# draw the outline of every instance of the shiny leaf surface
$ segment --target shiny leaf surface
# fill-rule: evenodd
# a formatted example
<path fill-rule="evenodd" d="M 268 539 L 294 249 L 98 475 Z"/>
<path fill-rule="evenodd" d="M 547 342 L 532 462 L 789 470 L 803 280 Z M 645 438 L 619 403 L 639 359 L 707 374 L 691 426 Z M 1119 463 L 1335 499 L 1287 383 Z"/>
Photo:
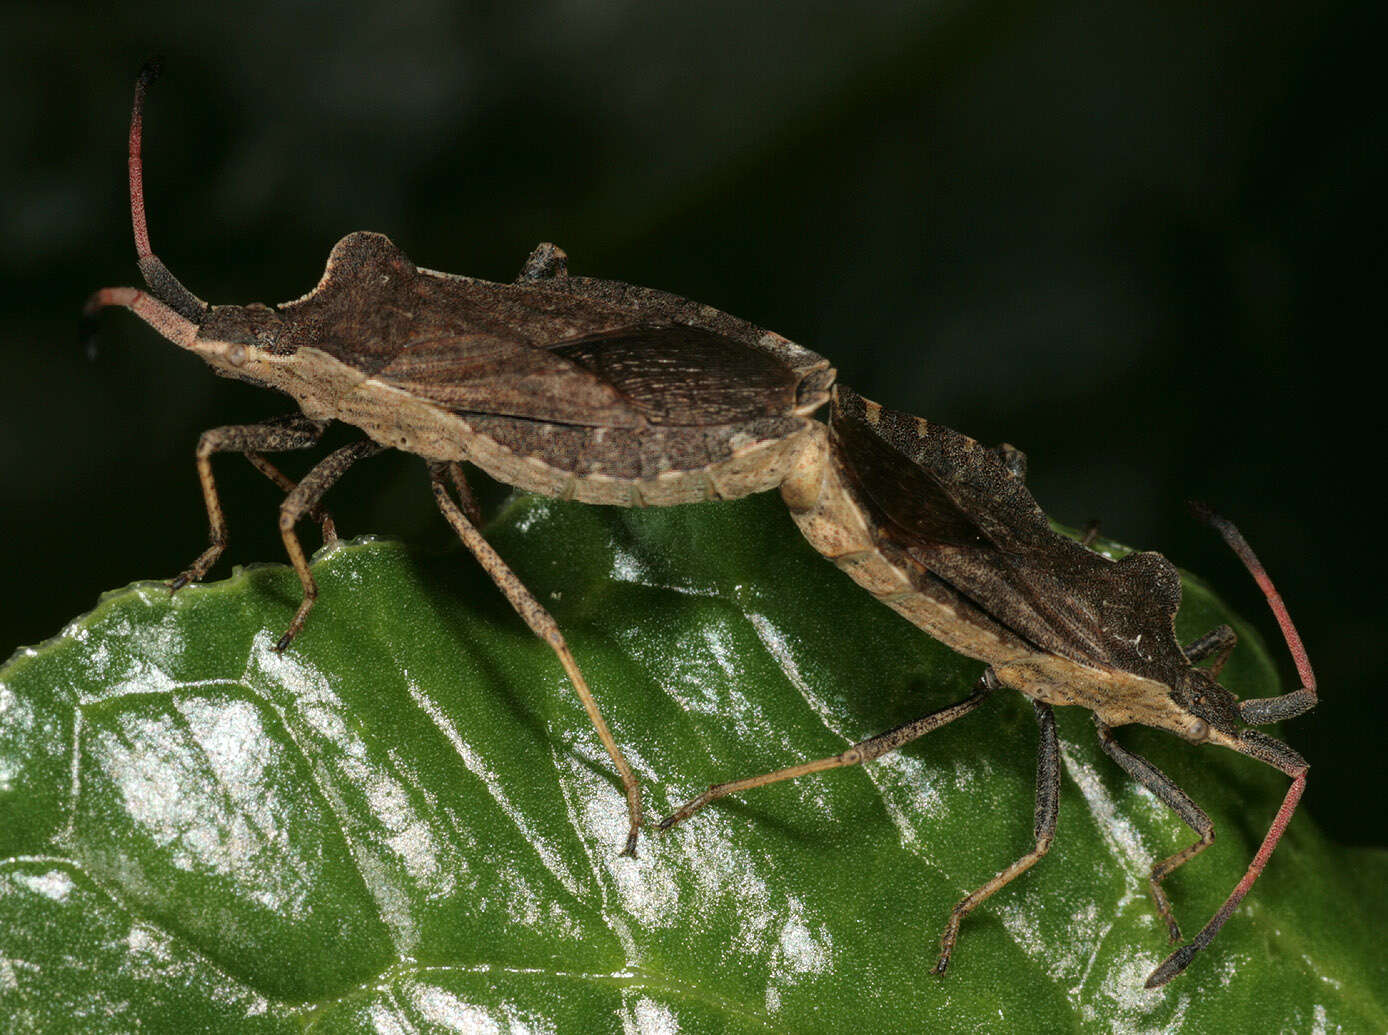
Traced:
<path fill-rule="evenodd" d="M 1215 943 L 1163 991 L 1141 986 L 1168 948 L 1145 889 L 1149 865 L 1192 840 L 1191 832 L 1101 755 L 1084 712 L 1059 714 L 1065 775 L 1059 833 L 1049 857 L 967 919 L 948 978 L 928 975 L 951 904 L 1030 847 L 1036 730 L 1024 699 L 1001 693 L 973 715 L 871 765 L 780 784 L 714 805 L 667 835 L 645 834 L 637 860 L 617 857 L 627 819 L 612 767 L 548 648 L 533 638 L 467 556 L 422 557 L 395 543 L 362 540 L 325 553 L 314 566 L 323 594 L 303 633 L 282 657 L 271 649 L 299 597 L 292 572 L 267 565 L 176 594 L 147 582 L 110 595 L 51 642 L 17 654 L 0 673 L 0 1024 L 14 1030 L 608 1031 L 1057 1030 L 1384 1030 L 1388 971 L 1379 950 L 1388 866 L 1382 853 L 1339 850 L 1300 814 L 1260 882 Z M 981 669 L 927 639 L 810 551 L 774 498 L 644 512 L 585 507 L 518 497 L 488 535 L 558 620 L 644 786 L 649 813 L 663 815 L 711 782 L 812 759 L 963 697 Z M 1193 934 L 1236 883 L 1285 790 L 1285 778 L 1249 760 L 1137 729 L 1120 736 L 1170 774 L 1213 816 L 1217 844 L 1167 881 L 1179 919 Z M 1245 697 L 1278 692 L 1276 671 L 1254 634 L 1244 627 L 1224 682 Z M 1209 591 L 1189 582 L 1178 631 L 1187 639 L 1227 618 Z"/>

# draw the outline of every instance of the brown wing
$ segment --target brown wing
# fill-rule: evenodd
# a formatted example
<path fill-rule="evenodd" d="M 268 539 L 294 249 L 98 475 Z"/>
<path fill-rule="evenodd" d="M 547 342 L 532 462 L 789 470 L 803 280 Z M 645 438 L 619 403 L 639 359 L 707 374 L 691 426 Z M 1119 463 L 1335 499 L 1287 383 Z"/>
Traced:
<path fill-rule="evenodd" d="M 376 379 L 457 412 L 515 417 L 573 425 L 630 428 L 641 424 L 641 415 L 609 384 L 561 356 L 519 342 L 482 333 L 457 333 L 410 341 L 374 375 Z"/>
<path fill-rule="evenodd" d="M 847 475 L 871 502 L 885 534 L 934 576 L 941 578 L 1011 630 L 1048 651 L 1086 663 L 1112 666 L 1167 681 L 1185 664 L 1171 624 L 1180 598 L 1179 576 L 1171 564 L 1155 553 L 1133 554 L 1116 564 L 1055 532 L 1021 481 L 1009 474 L 995 452 L 953 430 L 876 405 L 838 385 L 832 415 L 833 438 Z"/>
<path fill-rule="evenodd" d="M 335 245 L 322 279 L 312 292 L 280 307 L 290 329 L 276 344 L 281 354 L 308 347 L 325 352 L 357 371 L 458 412 L 590 427 L 721 426 L 788 416 L 805 406 L 796 396 L 807 371 L 823 379 L 827 363 L 781 338 L 764 348 L 742 343 L 755 329 L 721 313 L 707 319 L 726 325 L 724 334 L 703 325 L 706 313 L 687 300 L 615 283 L 558 277 L 555 283 L 587 285 L 577 295 L 545 284 L 500 285 L 417 270 L 404 253 L 381 234 L 353 233 Z"/>
<path fill-rule="evenodd" d="M 649 424 L 665 426 L 722 426 L 784 415 L 795 410 L 799 376 L 769 354 L 702 328 L 676 324 L 660 326 L 637 325 L 537 347 L 483 334 L 457 334 L 410 342 L 374 377 L 457 411 L 578 425 L 629 428 Z"/>
<path fill-rule="evenodd" d="M 547 351 L 564 358 L 597 377 L 652 423 L 671 426 L 704 426 L 725 425 L 785 415 L 795 410 L 800 376 L 772 355 L 704 328 L 676 324 L 657 326 L 639 326 L 554 344 Z"/>
<path fill-rule="evenodd" d="M 927 427 L 925 421 L 878 406 L 842 385 L 834 389 L 830 428 L 838 450 L 855 482 L 893 523 L 917 542 L 970 547 L 988 539 L 978 522 L 954 498 L 934 459 L 920 456 L 917 447 L 923 443 Z"/>

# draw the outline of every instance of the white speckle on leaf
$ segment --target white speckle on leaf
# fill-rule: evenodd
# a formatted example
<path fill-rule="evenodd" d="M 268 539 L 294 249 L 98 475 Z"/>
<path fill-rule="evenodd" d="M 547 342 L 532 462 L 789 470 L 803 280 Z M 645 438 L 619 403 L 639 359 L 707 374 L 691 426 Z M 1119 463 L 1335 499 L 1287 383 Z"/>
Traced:
<path fill-rule="evenodd" d="M 725 622 L 714 622 L 703 628 L 701 632 L 708 650 L 726 677 L 735 678 L 738 672 L 737 652 L 732 642 L 732 638 Z"/>
<path fill-rule="evenodd" d="M 650 585 L 650 576 L 645 567 L 635 555 L 617 546 L 614 550 L 611 571 L 611 577 L 617 581 L 643 585 Z"/>
<path fill-rule="evenodd" d="M 435 986 L 425 985 L 411 989 L 409 997 L 410 1004 L 423 1020 L 438 1030 L 483 1034 L 500 1033 L 503 1029 L 494 1016 L 484 1008 L 467 1002 Z"/>
<path fill-rule="evenodd" d="M 922 829 L 921 819 L 934 826 L 944 820 L 945 799 L 938 790 L 938 775 L 925 760 L 893 751 L 873 761 L 864 771 L 872 781 L 897 832 L 902 847 L 934 865 L 935 859 L 928 847 L 939 840 L 938 835 L 943 826 Z"/>
<path fill-rule="evenodd" d="M 22 744 L 35 727 L 35 718 L 32 707 L 26 702 L 21 700 L 7 685 L 0 683 L 0 729 L 7 739 L 12 737 Z M 21 752 L 0 751 L 0 793 L 10 793 L 20 772 L 19 760 Z"/>
<path fill-rule="evenodd" d="M 1313 1007 L 1313 1024 L 1311 1035 L 1328 1035 L 1329 1027 L 1328 1011 L 1323 1004 L 1315 1004 Z"/>
<path fill-rule="evenodd" d="M 655 847 L 663 840 L 647 836 L 638 858 L 619 857 L 614 849 L 625 841 L 628 829 L 628 816 L 623 797 L 614 793 L 610 782 L 572 752 L 560 749 L 554 756 L 573 822 L 594 850 L 590 855 L 617 896 L 623 911 L 645 927 L 667 927 L 678 920 L 679 888 L 654 863 Z"/>
<path fill-rule="evenodd" d="M 1153 862 L 1152 854 L 1144 847 L 1140 834 L 1132 823 L 1118 808 L 1097 771 L 1081 758 L 1080 754 L 1063 737 L 1060 742 L 1061 756 L 1067 772 L 1084 797 L 1097 829 L 1111 852 L 1123 865 L 1124 872 L 1130 874 L 1148 872 Z"/>
<path fill-rule="evenodd" d="M 101 680 L 91 680 L 89 685 L 101 688 L 95 693 L 83 695 L 80 701 L 84 704 L 116 699 L 126 696 L 146 694 L 171 694 L 180 687 L 162 668 L 143 658 L 130 659 L 124 671 L 107 673 Z"/>
<path fill-rule="evenodd" d="M 1314 974 L 1323 982 L 1338 990 L 1342 987 L 1342 982 L 1327 975 L 1309 954 L 1303 954 L 1302 958 L 1308 970 Z"/>
<path fill-rule="evenodd" d="M 1251 962 L 1251 958 L 1244 954 L 1238 953 L 1230 953 L 1219 968 L 1219 979 L 1221 988 L 1228 988 L 1241 968 Z"/>
<path fill-rule="evenodd" d="M 76 886 L 68 874 L 60 870 L 50 870 L 41 874 L 17 873 L 12 876 L 14 882 L 25 889 L 58 903 L 63 903 Z"/>
<path fill-rule="evenodd" d="M 280 794 L 282 751 L 263 727 L 259 710 L 246 701 L 187 697 L 179 701 L 177 713 L 136 708 L 122 710 L 100 725 L 91 722 L 88 750 L 92 763 L 121 797 L 126 815 L 165 851 L 172 865 L 190 872 L 211 872 L 240 879 L 256 892 L 249 898 L 290 919 L 304 915 L 307 875 L 286 864 L 287 836 L 277 818 L 297 807 Z M 94 846 L 93 851 L 100 857 L 109 846 Z"/>
<path fill-rule="evenodd" d="M 1150 990 L 1145 987 L 1146 978 L 1161 960 L 1141 949 L 1122 949 L 1115 954 L 1093 991 L 1080 1005 L 1080 1016 L 1092 1026 L 1112 1032 L 1137 1034 L 1181 1031 L 1191 1002 L 1190 996 L 1174 990 L 1171 986 Z M 1159 1027 L 1142 1023 L 1151 1013 L 1172 1009 Z"/>
<path fill-rule="evenodd" d="M 1101 915 L 1096 902 L 1086 902 L 1070 915 L 1062 935 L 1046 928 L 1053 927 L 1053 903 L 1042 895 L 1025 895 L 999 904 L 994 908 L 1007 931 L 1027 955 L 1045 966 L 1060 985 L 1070 984 L 1070 1000 L 1079 1003 L 1084 981 L 1097 958 L 1097 951 L 1114 923 Z"/>
<path fill-rule="evenodd" d="M 484 1006 L 472 1003 L 447 990 L 434 985 L 411 981 L 405 994 L 409 1007 L 423 1023 L 423 1031 L 451 1032 L 466 1035 L 553 1035 L 557 1030 L 548 1019 L 504 1001 L 492 1006 Z"/>
<path fill-rule="evenodd" d="M 668 1007 L 644 996 L 637 1000 L 633 1006 L 624 1009 L 622 1013 L 623 1035 L 676 1035 L 680 1030 L 678 1020 Z"/>
<path fill-rule="evenodd" d="M 780 933 L 778 959 L 784 965 L 778 972 L 785 977 L 793 977 L 797 975 L 823 973 L 829 968 L 832 952 L 832 939 L 827 928 L 821 925 L 818 940 L 804 922 L 804 905 L 799 899 L 792 897 L 788 903 L 790 915 Z"/>
<path fill-rule="evenodd" d="M 152 957 L 162 962 L 168 962 L 170 958 L 167 945 L 160 934 L 138 923 L 131 926 L 125 940 L 126 947 L 132 955 Z"/>
<path fill-rule="evenodd" d="M 811 930 L 806 917 L 806 905 L 799 899 L 791 895 L 787 901 L 784 913 L 785 918 L 770 954 L 770 966 L 764 999 L 770 1012 L 780 1008 L 783 989 L 796 984 L 806 976 L 825 973 L 832 966 L 832 937 L 826 925 L 821 924 L 817 933 Z"/>
<path fill-rule="evenodd" d="M 371 1003 L 368 1013 L 370 1020 L 370 1030 L 377 1035 L 415 1035 L 405 1019 L 389 1004 L 379 1002 Z"/>
<path fill-rule="evenodd" d="M 657 578 L 636 554 L 618 545 L 614 545 L 610 577 L 616 581 L 698 597 L 717 597 L 721 595 L 715 584 L 690 581 L 680 582 L 663 581 Z"/>

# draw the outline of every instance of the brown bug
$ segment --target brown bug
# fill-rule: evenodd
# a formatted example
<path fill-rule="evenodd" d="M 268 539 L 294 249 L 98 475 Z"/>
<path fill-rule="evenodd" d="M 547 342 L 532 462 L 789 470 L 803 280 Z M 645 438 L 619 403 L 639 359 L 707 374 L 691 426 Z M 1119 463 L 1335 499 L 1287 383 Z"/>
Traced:
<path fill-rule="evenodd" d="M 1134 722 L 1167 730 L 1189 741 L 1226 747 L 1275 767 L 1294 779 L 1246 875 L 1194 940 L 1175 950 L 1148 978 L 1147 988 L 1159 987 L 1181 972 L 1220 929 L 1260 874 L 1290 819 L 1305 786 L 1308 765 L 1290 746 L 1242 725 L 1263 725 L 1300 715 L 1317 704 L 1315 679 L 1306 653 L 1279 596 L 1250 548 L 1232 525 L 1203 509 L 1199 514 L 1222 534 L 1262 587 L 1279 622 L 1304 686 L 1278 697 L 1241 701 L 1215 681 L 1236 640 L 1232 629 L 1223 625 L 1183 647 L 1175 639 L 1174 618 L 1182 594 L 1178 571 L 1155 552 L 1133 553 L 1115 562 L 1056 532 L 1023 484 L 1026 459 L 1009 445 L 990 449 L 951 429 L 884 408 L 840 385 L 834 388 L 830 428 L 816 436 L 780 489 L 795 520 L 811 544 L 871 593 L 950 648 L 989 665 L 970 697 L 854 746 L 837 755 L 712 787 L 659 823 L 666 830 L 714 800 L 752 787 L 874 759 L 975 710 L 999 686 L 1017 689 L 1031 699 L 1040 728 L 1033 849 L 963 899 L 951 911 L 935 972 L 945 973 L 964 916 L 1047 854 L 1057 824 L 1060 772 L 1053 705 L 1079 705 L 1092 711 L 1103 750 L 1200 835 L 1195 843 L 1151 867 L 1150 892 L 1174 944 L 1182 938 L 1161 881 L 1212 843 L 1215 831 L 1207 815 L 1161 771 L 1117 742 L 1112 728 Z M 1212 658 L 1208 671 L 1193 665 Z"/>
<path fill-rule="evenodd" d="M 356 461 L 392 447 L 426 459 L 436 502 L 446 519 L 528 625 L 557 655 L 624 783 L 630 822 L 624 853 L 633 855 L 641 822 L 640 788 L 553 619 L 476 529 L 476 511 L 459 463 L 471 462 L 499 481 L 548 496 L 637 507 L 734 498 L 776 487 L 819 425 L 808 416 L 827 401 L 834 373 L 826 360 L 784 338 L 714 309 L 657 290 L 567 275 L 565 253 L 546 243 L 532 253 L 515 284 L 499 284 L 418 268 L 382 234 L 351 233 L 334 247 L 319 285 L 297 300 L 273 307 L 209 305 L 186 289 L 151 251 L 144 210 L 141 155 L 143 102 L 159 66 L 151 62 L 137 79 L 129 139 L 130 207 L 140 270 L 149 288 L 104 288 L 86 303 L 87 318 L 108 305 L 129 308 L 172 342 L 202 357 L 215 373 L 285 392 L 301 412 L 267 423 L 211 429 L 198 442 L 197 467 L 211 528 L 209 547 L 170 586 L 175 590 L 201 578 L 225 550 L 227 531 L 210 464 L 214 453 L 239 452 L 286 491 L 278 522 L 285 548 L 303 586 L 303 600 L 276 647 L 283 651 L 302 627 L 318 592 L 294 527 L 306 514 L 332 527 L 317 505 L 326 490 Z M 334 420 L 357 426 L 368 436 L 326 456 L 296 486 L 260 454 L 312 447 Z"/>

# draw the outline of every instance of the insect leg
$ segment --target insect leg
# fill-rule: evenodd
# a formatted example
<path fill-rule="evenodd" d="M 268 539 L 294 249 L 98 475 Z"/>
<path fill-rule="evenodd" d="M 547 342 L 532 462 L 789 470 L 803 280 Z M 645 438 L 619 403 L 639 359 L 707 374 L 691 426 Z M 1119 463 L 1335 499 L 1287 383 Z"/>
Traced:
<path fill-rule="evenodd" d="M 1169 874 L 1211 845 L 1215 836 L 1214 826 L 1208 816 L 1167 776 L 1145 759 L 1123 748 L 1113 736 L 1111 728 L 1095 716 L 1095 720 L 1101 747 L 1126 773 L 1153 793 L 1200 836 L 1197 842 L 1152 866 L 1149 879 L 1150 890 L 1160 916 L 1166 923 L 1172 943 L 1179 942 L 1181 938 L 1180 928 L 1172 912 L 1169 900 L 1160 883 Z"/>
<path fill-rule="evenodd" d="M 526 588 L 449 495 L 444 478 L 446 465 L 455 483 L 463 480 L 456 464 L 430 464 L 433 491 L 437 505 L 456 533 L 532 631 L 554 651 L 579 697 L 591 722 L 619 774 L 627 798 L 630 826 L 622 855 L 634 856 L 642 818 L 639 784 L 610 730 L 593 696 L 554 619 Z"/>
<path fill-rule="evenodd" d="M 1183 655 L 1193 664 L 1211 657 L 1215 659 L 1207 671 L 1210 676 L 1216 679 L 1224 666 L 1237 643 L 1237 636 L 1230 626 L 1223 624 L 1218 626 L 1182 647 Z"/>
<path fill-rule="evenodd" d="M 1083 530 L 1080 540 L 1080 544 L 1087 548 L 1091 548 L 1098 538 L 1101 530 L 1101 522 L 1097 519 L 1090 519 L 1086 524 Z"/>
<path fill-rule="evenodd" d="M 170 583 L 170 588 L 175 591 L 203 577 L 221 555 L 227 544 L 227 528 L 211 468 L 211 455 L 220 452 L 240 452 L 249 456 L 255 451 L 286 451 L 310 447 L 317 443 L 327 426 L 327 421 L 315 421 L 298 414 L 254 425 L 225 426 L 208 430 L 201 435 L 196 452 L 197 469 L 210 525 L 210 545 L 190 566 Z"/>
<path fill-rule="evenodd" d="M 1144 985 L 1149 989 L 1160 987 L 1185 970 L 1197 952 L 1209 945 L 1254 884 L 1286 830 L 1305 787 L 1309 767 L 1303 758 L 1288 746 L 1255 730 L 1246 730 L 1241 732 L 1236 750 L 1280 770 L 1293 778 L 1276 815 L 1259 848 L 1244 875 L 1221 907 L 1193 939 L 1175 950 L 1152 972 Z"/>
<path fill-rule="evenodd" d="M 838 754 L 753 777 L 736 780 L 710 786 L 707 790 L 659 822 L 656 829 L 667 830 L 685 820 L 713 801 L 745 790 L 834 768 L 849 766 L 872 760 L 900 747 L 973 711 L 999 686 L 990 668 L 981 678 L 968 698 L 957 703 L 858 743 Z"/>
<path fill-rule="evenodd" d="M 456 492 L 465 515 L 474 526 L 479 526 L 482 522 L 481 511 L 466 479 L 461 464 L 455 462 L 448 464 L 448 470 Z"/>
<path fill-rule="evenodd" d="M 942 950 L 933 972 L 942 975 L 946 972 L 962 921 L 973 909 L 1032 866 L 1047 853 L 1054 837 L 1057 824 L 1060 787 L 1060 766 L 1058 740 L 1053 712 L 1050 706 L 1040 701 L 1032 701 L 1040 731 L 1034 818 L 1035 848 L 960 901 L 953 909 L 941 940 Z"/>
<path fill-rule="evenodd" d="M 304 590 L 304 596 L 286 631 L 276 643 L 275 652 L 282 652 L 299 632 L 318 595 L 318 588 L 309 568 L 306 556 L 295 532 L 295 526 L 302 517 L 313 510 L 324 493 L 357 461 L 381 452 L 385 447 L 371 440 L 362 440 L 334 451 L 313 467 L 283 501 L 280 508 L 279 528 L 287 553 Z"/>
<path fill-rule="evenodd" d="M 253 467 L 276 485 L 287 495 L 297 487 L 297 483 L 286 475 L 258 452 L 248 451 L 243 455 Z M 307 512 L 311 518 L 320 524 L 324 545 L 331 545 L 339 541 L 334 521 L 331 517 L 321 506 L 316 505 Z"/>

